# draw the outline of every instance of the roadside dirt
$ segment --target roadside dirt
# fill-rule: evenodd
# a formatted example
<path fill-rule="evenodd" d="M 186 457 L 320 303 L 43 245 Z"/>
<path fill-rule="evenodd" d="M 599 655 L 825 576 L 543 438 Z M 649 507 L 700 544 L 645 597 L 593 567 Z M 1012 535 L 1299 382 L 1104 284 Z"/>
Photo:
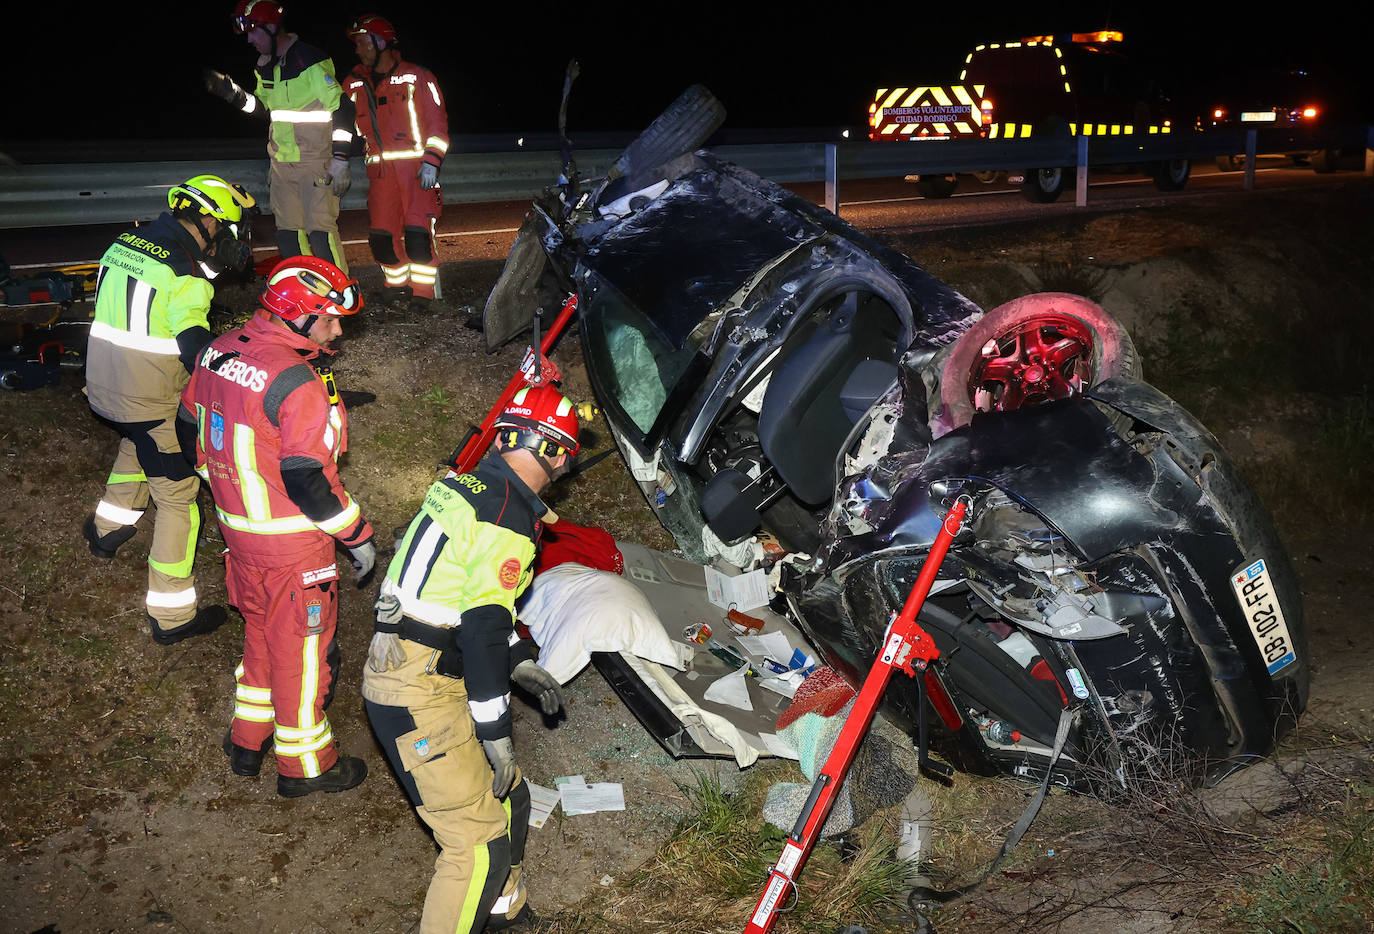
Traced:
<path fill-rule="evenodd" d="M 109 562 L 88 555 L 79 525 L 97 501 L 117 445 L 84 405 L 79 372 L 67 372 L 60 387 L 0 397 L 0 607 L 0 820 L 5 862 L 0 881 L 0 931 L 371 932 L 412 930 L 418 920 L 436 849 L 406 802 L 369 732 L 358 693 L 374 591 L 345 590 L 339 630 L 344 662 L 330 718 L 344 751 L 366 758 L 372 775 L 354 792 L 289 801 L 276 796 L 271 758 L 259 780 L 231 776 L 219 744 L 228 721 L 243 626 L 237 616 L 216 634 L 164 649 L 150 641 L 141 610 L 148 527 Z M 1238 213 L 1231 199 L 1174 210 L 1075 215 L 1049 225 L 926 235 L 889 231 L 880 234 L 986 307 L 1056 283 L 1044 280 L 1073 266 L 1138 336 L 1182 321 L 1200 334 L 1285 332 L 1291 308 L 1352 301 L 1365 322 L 1374 313 L 1370 185 L 1360 178 L 1339 193 L 1297 198 L 1263 194 Z M 1227 398 L 1225 367 L 1185 360 L 1175 348 L 1168 372 L 1180 385 L 1160 385 L 1202 414 L 1271 504 L 1303 583 L 1316 674 L 1308 721 L 1366 737 L 1374 733 L 1374 645 L 1366 639 L 1374 558 L 1368 507 L 1330 496 L 1308 503 L 1291 466 L 1321 449 L 1313 432 L 1329 399 L 1305 360 L 1285 392 L 1246 399 Z M 351 327 L 337 368 L 342 389 L 375 392 L 376 401 L 351 411 L 352 437 L 343 477 L 381 535 L 409 520 L 437 465 L 511 375 L 520 352 L 513 346 L 488 357 L 477 334 L 453 317 L 422 317 L 374 302 Z M 567 720 L 549 730 L 528 707 L 518 707 L 515 742 L 527 776 L 544 785 L 571 773 L 625 784 L 626 811 L 553 819 L 530 835 L 526 869 L 533 907 L 548 916 L 610 886 L 643 863 L 667 837 L 687 802 L 680 789 L 707 773 L 731 788 L 741 775 L 732 763 L 674 762 L 658 748 L 592 669 L 569 685 Z M 558 512 L 661 550 L 672 546 L 614 455 L 558 495 Z M 499 258 L 445 265 L 442 275 L 450 303 L 480 305 L 500 270 Z M 225 601 L 219 535 L 211 517 L 196 566 L 202 603 Z M 575 398 L 589 395 L 575 346 L 569 341 L 557 354 Z M 1170 931 L 1191 906 L 1172 906 L 1130 930 Z M 249 309 L 254 291 L 242 287 L 219 298 L 240 314 Z M 739 930 L 741 919 L 701 919 L 701 931 Z M 1254 365 L 1285 367 L 1287 356 L 1273 349 Z M 357 270 L 366 287 L 380 287 L 376 267 Z"/>

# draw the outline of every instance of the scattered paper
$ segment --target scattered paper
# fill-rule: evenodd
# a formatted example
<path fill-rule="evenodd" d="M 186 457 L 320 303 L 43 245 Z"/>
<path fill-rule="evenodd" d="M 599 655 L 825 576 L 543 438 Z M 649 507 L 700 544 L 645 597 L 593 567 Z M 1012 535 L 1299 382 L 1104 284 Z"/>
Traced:
<path fill-rule="evenodd" d="M 797 690 L 805 679 L 806 675 L 799 671 L 794 670 L 782 675 L 761 679 L 758 686 L 789 698 L 793 698 Z"/>
<path fill-rule="evenodd" d="M 625 811 L 623 788 L 621 783 L 599 782 L 588 784 L 569 784 L 562 786 L 562 802 L 566 814 L 571 815 L 592 813 L 602 811 Z"/>
<path fill-rule="evenodd" d="M 576 786 L 587 785 L 584 776 L 580 775 L 564 776 L 555 778 L 555 784 L 561 792 L 569 786 L 578 785 Z M 589 811 L 581 811 L 570 808 L 565 798 L 562 802 L 565 816 L 574 816 L 585 813 L 592 813 Z"/>
<path fill-rule="evenodd" d="M 747 668 L 742 667 L 727 675 L 714 681 L 706 690 L 703 696 L 705 700 L 752 712 L 753 708 L 746 682 Z"/>
<path fill-rule="evenodd" d="M 760 737 L 768 751 L 778 757 L 799 760 L 799 753 L 780 736 L 774 733 L 760 733 Z"/>
<path fill-rule="evenodd" d="M 529 790 L 531 801 L 528 825 L 537 829 L 542 827 L 554 809 L 559 803 L 561 796 L 560 791 L 556 789 L 551 789 L 526 780 L 526 785 Z"/>
<path fill-rule="evenodd" d="M 714 605 L 724 609 L 734 608 L 743 611 L 753 609 L 767 604 L 771 596 L 768 585 L 766 572 L 761 569 L 731 577 L 725 575 L 713 568 L 705 567 L 705 576 L 708 600 Z"/>
<path fill-rule="evenodd" d="M 736 640 L 743 650 L 753 656 L 772 658 L 784 663 L 792 657 L 794 651 L 789 641 L 784 633 L 777 631 L 753 635 L 736 635 Z"/>

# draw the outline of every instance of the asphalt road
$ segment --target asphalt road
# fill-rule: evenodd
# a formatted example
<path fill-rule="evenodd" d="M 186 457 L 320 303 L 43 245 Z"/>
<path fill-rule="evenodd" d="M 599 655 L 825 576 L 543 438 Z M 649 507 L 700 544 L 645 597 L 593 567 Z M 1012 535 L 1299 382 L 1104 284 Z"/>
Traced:
<path fill-rule="evenodd" d="M 1239 197 L 1254 196 L 1243 188 L 1243 172 L 1221 172 L 1209 165 L 1196 165 L 1186 188 L 1179 192 L 1159 192 L 1145 176 L 1101 173 L 1092 176 L 1087 208 L 1077 208 L 1071 186 L 1054 204 L 1033 204 L 1024 199 L 1017 188 L 1000 180 L 989 185 L 963 175 L 952 198 L 928 201 L 916 194 L 912 185 L 899 178 L 842 181 L 839 186 L 841 217 L 860 228 L 924 230 L 1010 222 L 1084 210 L 1106 210 L 1161 205 L 1218 194 Z M 451 205 L 438 226 L 441 261 L 490 260 L 505 258 L 529 201 Z M 0 252 L 16 272 L 96 261 L 124 224 L 84 227 L 0 229 Z M 1319 175 L 1304 167 L 1283 167 L 1261 163 L 1256 173 L 1255 192 L 1326 186 L 1350 172 Z M 374 261 L 366 242 L 367 212 L 349 211 L 340 216 L 340 228 L 350 265 L 371 265 Z M 271 218 L 261 218 L 253 234 L 259 255 L 275 251 Z M 824 186 L 818 182 L 787 186 L 819 204 L 824 201 Z"/>

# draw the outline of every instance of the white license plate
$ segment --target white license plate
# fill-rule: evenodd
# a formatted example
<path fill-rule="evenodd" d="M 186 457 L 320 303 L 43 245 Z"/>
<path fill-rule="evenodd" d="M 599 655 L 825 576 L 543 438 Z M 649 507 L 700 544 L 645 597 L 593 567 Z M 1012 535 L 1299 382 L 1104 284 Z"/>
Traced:
<path fill-rule="evenodd" d="M 1249 628 L 1264 659 L 1268 672 L 1272 676 L 1296 661 L 1296 654 L 1264 560 L 1260 559 L 1234 573 L 1232 577 L 1233 588 L 1247 620 Z"/>
<path fill-rule="evenodd" d="M 1243 112 L 1241 116 L 1242 122 L 1275 122 L 1277 118 L 1275 112 L 1271 111 L 1263 112 Z"/>

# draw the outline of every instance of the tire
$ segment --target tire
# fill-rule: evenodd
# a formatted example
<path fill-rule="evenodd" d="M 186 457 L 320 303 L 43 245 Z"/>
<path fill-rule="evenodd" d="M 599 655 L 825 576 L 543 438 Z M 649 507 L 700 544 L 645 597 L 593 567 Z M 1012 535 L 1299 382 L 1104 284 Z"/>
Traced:
<path fill-rule="evenodd" d="M 1064 189 L 1068 171 L 1062 167 L 1026 169 L 1025 180 L 1022 185 L 1022 192 L 1027 199 L 1034 203 L 1052 203 L 1058 200 Z"/>
<path fill-rule="evenodd" d="M 916 190 L 926 199 L 942 199 L 949 198 L 957 187 L 957 176 L 953 173 L 945 175 L 921 175 L 915 183 Z"/>
<path fill-rule="evenodd" d="M 1313 171 L 1319 174 L 1327 174 L 1337 171 L 1339 164 L 1339 153 L 1333 149 L 1322 149 L 1312 153 L 1310 160 Z"/>
<path fill-rule="evenodd" d="M 983 171 L 970 173 L 977 181 L 983 184 L 991 184 L 999 180 L 1002 172 L 995 170 Z"/>
<path fill-rule="evenodd" d="M 1038 319 L 1072 331 L 1085 349 L 1090 345 L 1086 374 L 1077 372 L 1083 364 L 1081 354 L 1064 361 L 1073 363 L 1073 379 L 1063 381 L 1055 388 L 1075 394 L 1113 377 L 1140 379 L 1141 361 L 1127 330 L 1097 304 L 1080 296 L 1059 292 L 1044 292 L 1024 296 L 993 309 L 971 327 L 950 347 L 938 369 L 940 408 L 934 420 L 937 436 L 967 425 L 975 412 L 988 405 L 1002 410 L 1002 405 L 977 393 L 988 391 L 977 377 L 988 369 L 983 351 L 990 342 L 1031 329 Z M 1119 432 L 1129 428 L 1133 420 L 1112 410 L 1103 409 Z M 1047 399 L 1028 398 L 1014 406 L 1009 401 L 1005 408 L 1036 404 Z"/>
<path fill-rule="evenodd" d="M 619 156 L 608 174 L 611 179 L 622 182 L 626 192 L 637 190 L 657 180 L 655 170 L 665 163 L 700 147 L 725 121 L 725 109 L 704 85 L 696 84 L 689 87 L 642 132 Z"/>
<path fill-rule="evenodd" d="M 1156 189 L 1163 191 L 1179 191 L 1185 187 L 1190 176 L 1190 163 L 1188 159 L 1174 159 L 1161 161 L 1153 164 L 1151 172 Z"/>
<path fill-rule="evenodd" d="M 1242 155 L 1222 155 L 1215 158 L 1216 165 L 1219 170 L 1225 172 L 1242 171 L 1245 167 L 1246 158 Z"/>

